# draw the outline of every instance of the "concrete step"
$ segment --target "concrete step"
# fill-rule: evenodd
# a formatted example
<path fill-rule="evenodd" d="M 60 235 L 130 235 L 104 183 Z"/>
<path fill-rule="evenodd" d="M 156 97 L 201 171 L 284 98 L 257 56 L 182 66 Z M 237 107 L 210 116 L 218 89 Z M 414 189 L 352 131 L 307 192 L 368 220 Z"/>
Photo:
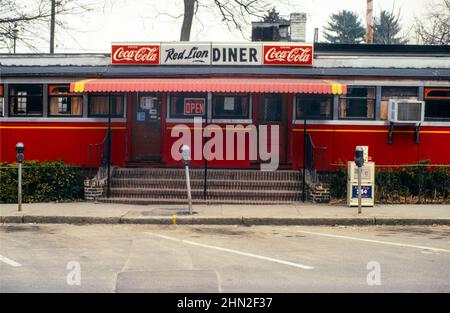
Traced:
<path fill-rule="evenodd" d="M 295 201 L 299 199 L 301 193 L 298 191 L 274 190 L 267 190 L 263 192 L 256 192 L 253 190 L 238 190 L 216 189 L 208 189 L 208 199 L 227 200 L 225 199 L 236 200 L 270 200 L 291 201 Z M 187 194 L 185 189 L 143 188 L 111 188 L 111 195 L 115 197 L 142 198 L 161 198 L 186 199 Z M 192 189 L 191 192 L 193 199 L 202 199 L 204 195 L 203 189 Z"/>
<path fill-rule="evenodd" d="M 301 173 L 299 171 L 287 170 L 282 170 L 267 172 L 256 170 L 242 170 L 220 169 L 208 169 L 207 174 L 208 180 L 213 179 L 236 180 L 266 180 L 275 181 L 279 180 L 290 181 L 300 181 L 301 177 Z M 152 179 L 156 178 L 175 179 L 185 179 L 185 172 L 183 168 L 118 168 L 113 171 L 113 178 L 126 178 L 130 179 L 135 178 L 145 178 Z M 204 169 L 190 169 L 190 177 L 193 179 L 204 179 Z"/>
<path fill-rule="evenodd" d="M 139 205 L 162 204 L 179 204 L 188 205 L 187 199 L 167 198 L 133 198 L 113 196 L 109 198 L 104 197 L 97 200 L 100 202 L 107 203 L 126 204 Z M 219 199 L 210 199 L 206 200 L 200 199 L 193 199 L 193 204 L 235 204 L 258 205 L 266 205 L 293 204 L 299 201 L 298 200 L 294 201 L 268 200 L 239 200 L 227 199 L 223 200 Z"/>
<path fill-rule="evenodd" d="M 297 191 L 301 189 L 301 181 L 292 181 L 252 180 L 239 180 L 209 179 L 207 182 L 207 186 L 209 190 L 217 189 L 246 190 L 257 190 L 261 191 L 272 190 L 282 190 Z M 127 178 L 116 178 L 118 177 L 112 179 L 111 184 L 113 188 L 149 188 L 172 189 L 186 189 L 186 182 L 185 178 L 175 178 L 171 179 L 161 178 L 135 178 L 131 179 Z M 204 179 L 191 179 L 191 187 L 194 188 L 203 189 L 204 185 Z"/>

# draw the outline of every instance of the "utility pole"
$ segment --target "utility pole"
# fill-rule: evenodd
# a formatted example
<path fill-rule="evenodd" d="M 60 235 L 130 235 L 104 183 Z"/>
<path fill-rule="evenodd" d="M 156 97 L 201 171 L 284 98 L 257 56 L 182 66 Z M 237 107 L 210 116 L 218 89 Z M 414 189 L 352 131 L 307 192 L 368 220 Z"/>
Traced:
<path fill-rule="evenodd" d="M 52 54 L 54 53 L 55 39 L 55 24 L 56 6 L 56 0 L 51 0 L 51 13 L 50 38 L 50 53 Z"/>
<path fill-rule="evenodd" d="M 16 53 L 16 44 L 18 37 L 18 33 L 19 31 L 17 22 L 16 24 L 15 22 L 14 27 L 12 30 L 13 38 L 13 51 L 15 55 Z"/>
<path fill-rule="evenodd" d="M 367 0 L 367 10 L 366 17 L 367 21 L 366 30 L 366 43 L 368 44 L 372 44 L 373 42 L 374 19 L 373 10 L 373 0 Z"/>

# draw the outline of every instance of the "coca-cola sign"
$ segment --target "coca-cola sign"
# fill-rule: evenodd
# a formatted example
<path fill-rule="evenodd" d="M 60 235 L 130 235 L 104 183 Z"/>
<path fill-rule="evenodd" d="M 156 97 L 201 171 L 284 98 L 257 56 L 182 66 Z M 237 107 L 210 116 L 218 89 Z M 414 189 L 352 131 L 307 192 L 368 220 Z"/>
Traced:
<path fill-rule="evenodd" d="M 312 66 L 313 62 L 313 45 L 308 44 L 296 45 L 286 45 L 264 44 L 263 49 L 263 56 L 264 54 L 263 63 L 265 65 L 280 65 L 303 66 Z"/>
<path fill-rule="evenodd" d="M 158 65 L 160 62 L 160 44 L 141 44 L 131 45 L 113 44 L 111 54 L 112 64 L 122 64 L 145 65 Z"/>

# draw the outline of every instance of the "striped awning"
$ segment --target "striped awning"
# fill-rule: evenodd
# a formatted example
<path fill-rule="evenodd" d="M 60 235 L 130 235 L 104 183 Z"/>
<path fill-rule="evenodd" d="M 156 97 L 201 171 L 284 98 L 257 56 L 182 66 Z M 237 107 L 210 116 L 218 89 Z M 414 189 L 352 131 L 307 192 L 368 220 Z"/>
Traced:
<path fill-rule="evenodd" d="M 139 79 L 125 78 L 123 79 L 98 79 L 84 80 L 72 83 L 70 87 L 70 92 L 84 93 L 125 92 L 212 92 L 235 93 L 293 93 L 338 95 L 347 93 L 347 85 L 334 81 L 314 79 L 304 79 L 244 78 L 179 78 L 175 79 L 167 78 L 147 78 Z"/>

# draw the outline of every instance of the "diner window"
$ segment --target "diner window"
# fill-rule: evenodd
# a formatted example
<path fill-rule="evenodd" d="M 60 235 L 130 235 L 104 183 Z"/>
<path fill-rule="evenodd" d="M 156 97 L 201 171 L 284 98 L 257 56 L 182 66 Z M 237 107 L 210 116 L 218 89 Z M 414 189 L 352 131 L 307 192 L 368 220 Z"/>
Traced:
<path fill-rule="evenodd" d="M 0 117 L 3 117 L 4 111 L 4 89 L 3 85 L 0 85 Z"/>
<path fill-rule="evenodd" d="M 450 88 L 425 88 L 424 99 L 425 97 L 425 119 L 428 121 L 450 121 Z"/>
<path fill-rule="evenodd" d="M 339 118 L 344 119 L 375 119 L 375 87 L 348 87 L 348 91 L 346 95 L 341 96 L 339 100 Z"/>
<path fill-rule="evenodd" d="M 329 119 L 333 119 L 333 97 L 331 96 L 300 95 L 296 96 L 296 118 L 301 120 L 305 119 L 322 120 Z"/>
<path fill-rule="evenodd" d="M 250 95 L 213 95 L 213 118 L 220 119 L 249 119 Z"/>
<path fill-rule="evenodd" d="M 418 87 L 394 87 L 388 86 L 390 87 L 382 87 L 381 103 L 380 110 L 380 120 L 388 120 L 388 107 L 390 99 L 401 99 L 418 100 Z"/>
<path fill-rule="evenodd" d="M 82 116 L 83 97 L 81 95 L 70 93 L 70 85 L 50 85 L 49 88 L 49 116 L 55 117 L 56 116 L 71 116 L 73 117 L 78 116 Z"/>
<path fill-rule="evenodd" d="M 276 94 L 272 94 L 268 95 L 263 95 L 260 110 L 260 119 L 265 122 L 280 122 L 282 118 L 282 106 L 283 102 L 282 99 L 282 95 Z"/>
<path fill-rule="evenodd" d="M 10 116 L 42 116 L 43 112 L 43 89 L 42 85 L 22 84 L 14 84 L 9 86 L 10 101 Z"/>
<path fill-rule="evenodd" d="M 207 95 L 203 93 L 175 93 L 170 95 L 170 118 L 185 118 L 202 117 L 205 115 L 207 103 Z"/>
<path fill-rule="evenodd" d="M 109 117 L 109 112 L 110 100 L 111 102 L 111 117 L 123 117 L 124 113 L 124 95 L 90 95 L 88 103 L 88 113 L 90 117 Z"/>

